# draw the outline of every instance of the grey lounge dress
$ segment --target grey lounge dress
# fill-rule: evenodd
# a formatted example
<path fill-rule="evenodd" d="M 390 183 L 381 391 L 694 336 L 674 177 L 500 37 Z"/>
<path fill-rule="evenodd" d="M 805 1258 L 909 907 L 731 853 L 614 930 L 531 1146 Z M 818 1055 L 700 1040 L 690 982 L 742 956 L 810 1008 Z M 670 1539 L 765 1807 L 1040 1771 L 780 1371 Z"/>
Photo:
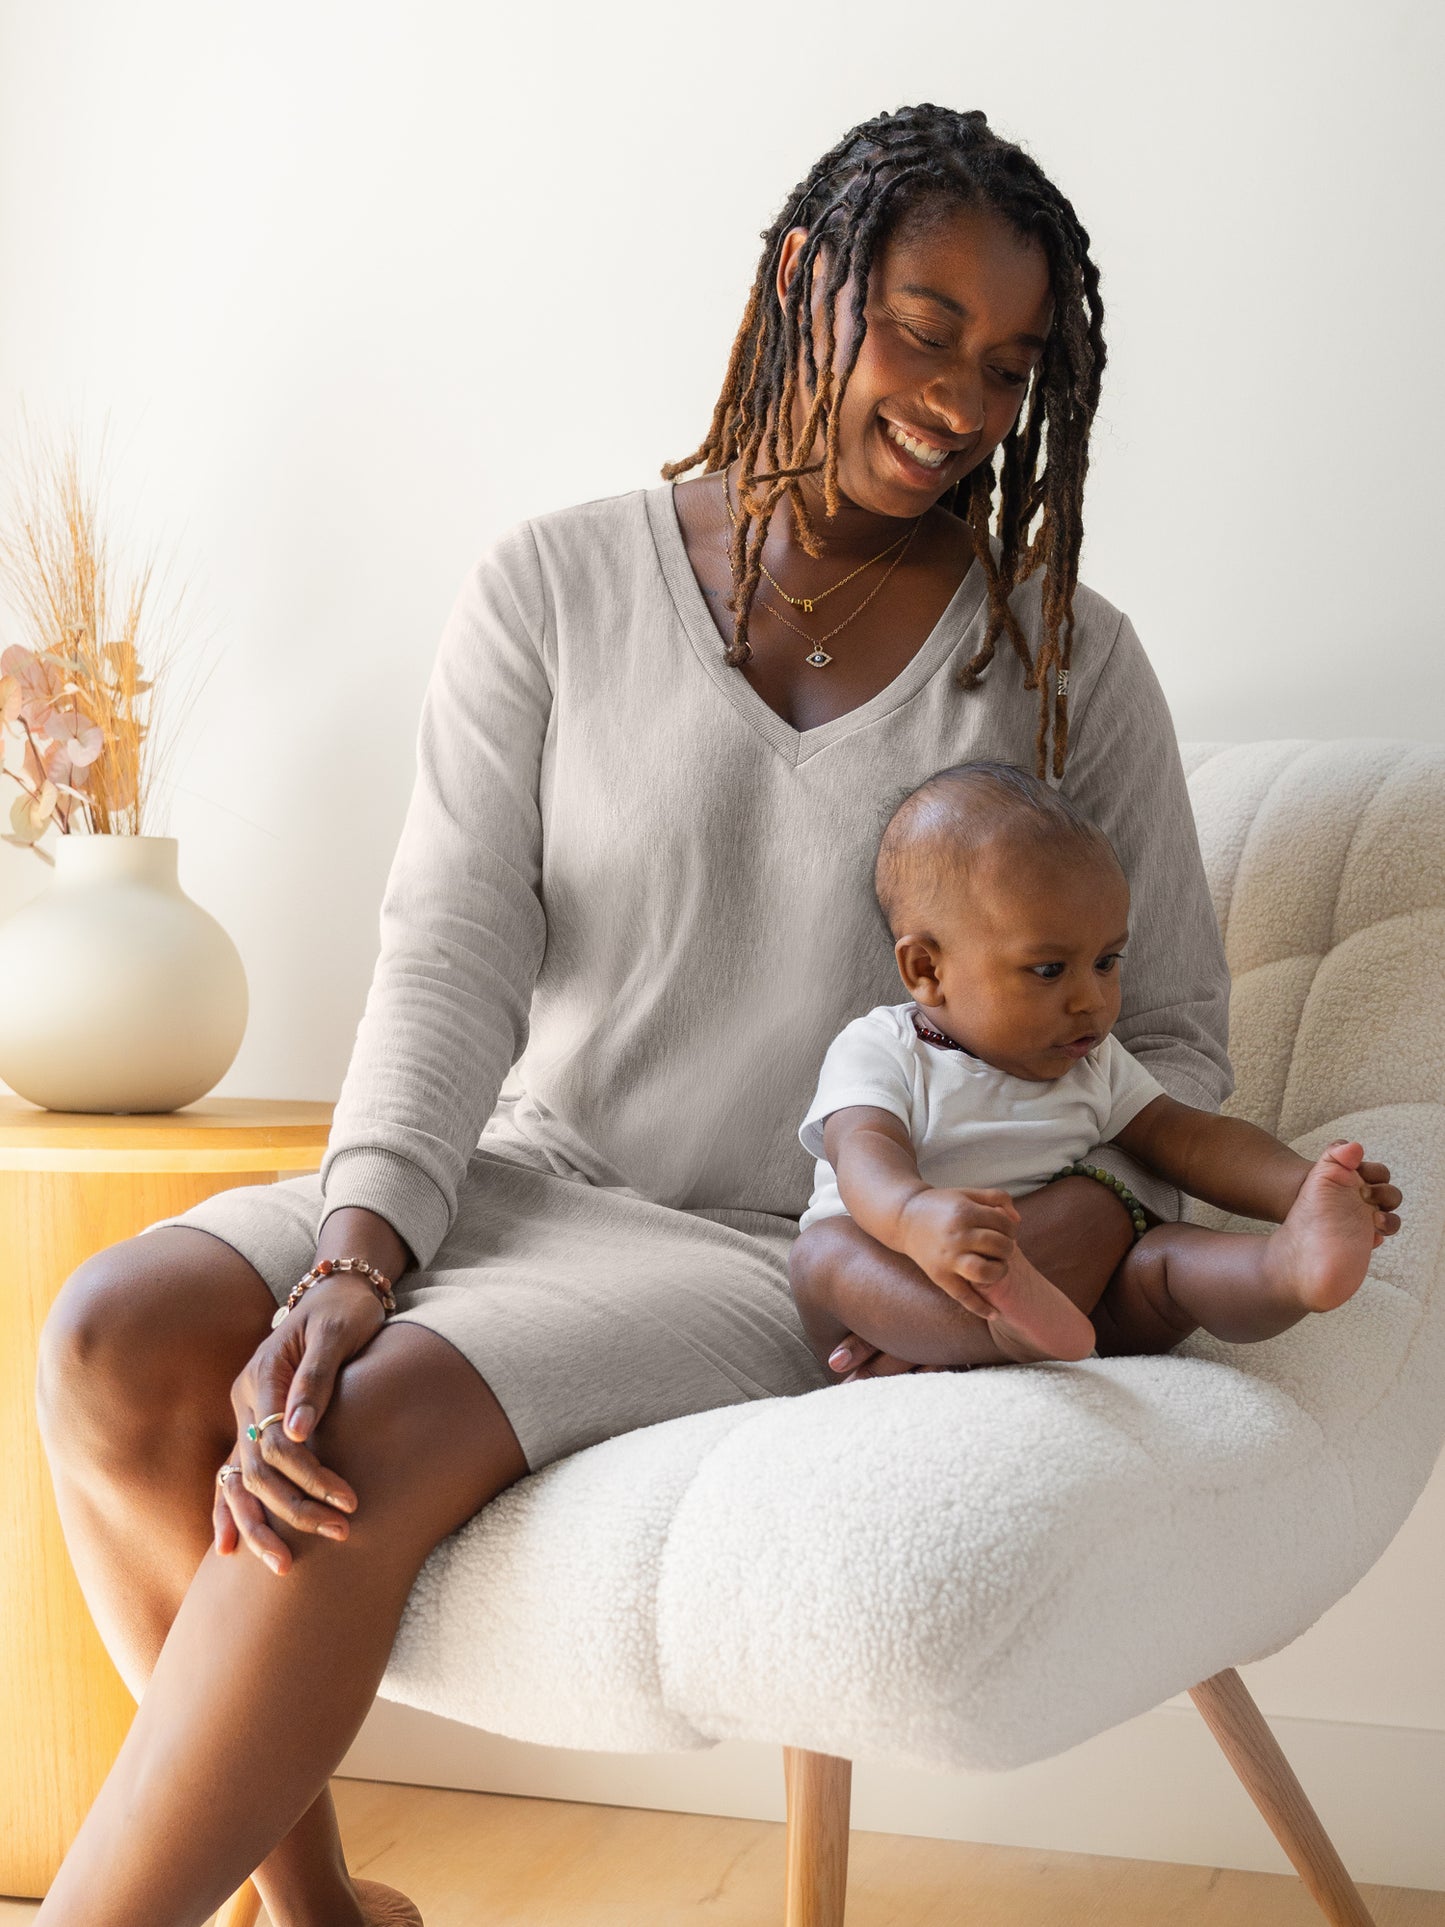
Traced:
<path fill-rule="evenodd" d="M 321 1219 L 343 1205 L 372 1208 L 395 1226 L 417 1260 L 398 1282 L 396 1319 L 436 1331 L 473 1363 L 507 1412 L 532 1470 L 616 1433 L 727 1403 L 808 1392 L 834 1381 L 807 1347 L 787 1286 L 787 1254 L 810 1195 L 814 1165 L 797 1138 L 827 1045 L 847 1020 L 900 994 L 892 948 L 872 900 L 871 870 L 884 802 L 948 763 L 981 755 L 1032 765 L 1037 700 L 1007 648 L 970 693 L 953 680 L 978 643 L 987 608 L 983 570 L 974 564 L 918 652 L 887 687 L 850 713 L 798 733 L 733 669 L 688 561 L 669 484 L 583 504 L 522 523 L 499 538 L 465 580 L 444 628 L 419 718 L 416 780 L 380 907 L 380 951 L 319 1173 L 225 1191 L 152 1226 L 195 1225 L 233 1245 L 281 1300 L 313 1260 Z M 1070 696 L 1072 743 L 1062 787 L 1110 834 L 1132 884 L 1131 938 L 1117 1035 L 1175 1097 L 1215 1110 L 1233 1086 L 1226 1046 L 1229 983 L 1168 707 L 1130 622 L 1100 596 L 1080 588 Z M 1175 1189 L 1110 1147 L 1096 1154 L 1164 1218 L 1181 1213 Z M 1038 635 L 1038 579 L 1014 598 L 1025 632 Z"/>

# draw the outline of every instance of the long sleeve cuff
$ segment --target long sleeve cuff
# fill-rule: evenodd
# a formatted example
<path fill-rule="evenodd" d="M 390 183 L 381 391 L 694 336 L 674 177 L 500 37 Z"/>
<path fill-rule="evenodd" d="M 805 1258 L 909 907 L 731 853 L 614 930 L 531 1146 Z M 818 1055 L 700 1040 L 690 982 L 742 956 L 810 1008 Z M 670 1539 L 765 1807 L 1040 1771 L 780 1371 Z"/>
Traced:
<path fill-rule="evenodd" d="M 363 1146 L 338 1152 L 328 1168 L 321 1222 L 338 1208 L 358 1207 L 373 1211 L 388 1221 L 413 1253 L 418 1270 L 427 1268 L 449 1229 L 449 1204 L 440 1189 L 417 1165 L 395 1153 L 373 1147 Z"/>

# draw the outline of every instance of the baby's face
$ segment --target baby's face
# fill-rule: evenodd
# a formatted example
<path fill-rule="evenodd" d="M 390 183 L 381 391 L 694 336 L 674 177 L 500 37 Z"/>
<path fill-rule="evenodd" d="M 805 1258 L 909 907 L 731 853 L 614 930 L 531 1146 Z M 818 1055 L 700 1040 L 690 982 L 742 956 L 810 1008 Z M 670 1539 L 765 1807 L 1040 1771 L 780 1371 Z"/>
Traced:
<path fill-rule="evenodd" d="M 931 959 L 920 944 L 913 958 L 922 965 L 916 982 L 909 981 L 907 937 L 897 947 L 900 969 L 929 1021 L 974 1054 L 1015 1077 L 1049 1082 L 1063 1075 L 1114 1028 L 1120 1009 L 1120 956 L 1128 931 L 1129 891 L 1116 866 L 1077 852 L 1060 857 L 999 845 L 979 855 L 935 924 L 940 946 Z"/>

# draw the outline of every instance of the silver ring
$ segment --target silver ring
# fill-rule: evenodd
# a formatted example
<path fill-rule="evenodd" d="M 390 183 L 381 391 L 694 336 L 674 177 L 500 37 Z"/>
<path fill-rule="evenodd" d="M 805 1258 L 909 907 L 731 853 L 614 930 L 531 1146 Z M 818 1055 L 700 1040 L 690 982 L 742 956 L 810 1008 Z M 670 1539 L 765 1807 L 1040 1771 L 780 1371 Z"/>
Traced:
<path fill-rule="evenodd" d="M 218 1470 L 217 1481 L 220 1485 L 224 1486 L 232 1476 L 240 1476 L 242 1469 L 239 1465 L 229 1461 Z"/>

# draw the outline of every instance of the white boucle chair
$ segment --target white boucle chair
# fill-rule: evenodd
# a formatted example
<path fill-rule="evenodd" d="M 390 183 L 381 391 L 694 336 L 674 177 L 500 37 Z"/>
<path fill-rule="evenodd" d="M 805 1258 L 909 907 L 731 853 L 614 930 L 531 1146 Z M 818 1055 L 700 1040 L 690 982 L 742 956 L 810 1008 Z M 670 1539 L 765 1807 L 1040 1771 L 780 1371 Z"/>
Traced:
<path fill-rule="evenodd" d="M 855 1757 L 920 1767 L 1009 1769 L 1056 1754 L 1187 1689 L 1331 1923 L 1367 1923 L 1367 1912 L 1233 1668 L 1276 1651 L 1305 1630 L 1379 1558 L 1425 1485 L 1445 1432 L 1445 1043 L 1438 962 L 1445 949 L 1445 746 L 1359 740 L 1187 745 L 1182 753 L 1233 979 L 1231 1047 L 1239 1087 L 1225 1108 L 1271 1129 L 1310 1158 L 1339 1135 L 1358 1136 L 1403 1187 L 1402 1230 L 1376 1252 L 1366 1284 L 1347 1305 L 1261 1345 L 1232 1346 L 1197 1336 L 1168 1356 L 883 1378 L 686 1417 L 614 1438 L 528 1476 L 433 1551 L 409 1600 L 379 1696 L 534 1743 L 625 1752 L 705 1748 L 727 1738 L 774 1741 L 787 1750 L 787 1927 L 840 1927 L 844 1913 L 850 1763 Z M 257 1908 L 248 1887 L 221 1914 L 226 1927 L 249 1927 Z M 1197 1221 L 1246 1226 L 1194 1205 Z"/>

